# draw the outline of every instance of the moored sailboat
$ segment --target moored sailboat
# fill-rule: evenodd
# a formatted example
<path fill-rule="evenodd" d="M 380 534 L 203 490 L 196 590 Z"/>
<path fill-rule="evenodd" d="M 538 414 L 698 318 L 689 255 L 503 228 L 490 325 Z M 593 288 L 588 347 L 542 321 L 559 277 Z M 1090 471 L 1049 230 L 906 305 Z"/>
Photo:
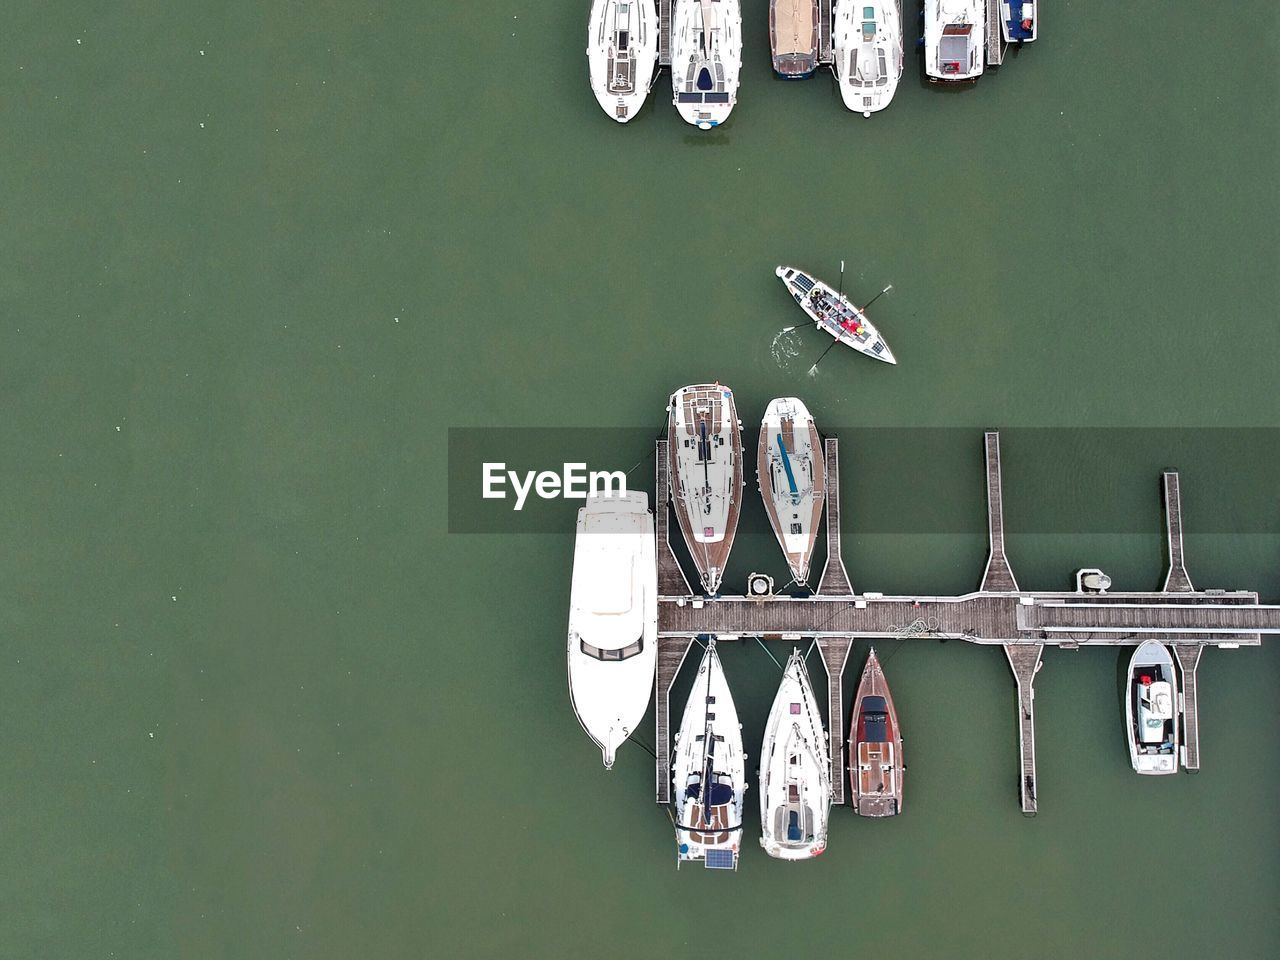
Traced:
<path fill-rule="evenodd" d="M 1177 773 L 1180 741 L 1177 679 L 1172 655 L 1164 644 L 1150 639 L 1138 647 L 1131 658 L 1127 677 L 1125 701 L 1126 731 L 1132 766 L 1139 774 L 1160 775 Z"/>
<path fill-rule="evenodd" d="M 568 674 L 571 702 L 583 729 L 601 749 L 605 769 L 612 767 L 616 751 L 643 720 L 653 688 L 657 654 L 657 582 L 653 517 L 646 493 L 633 491 L 624 495 L 589 498 L 578 514 L 571 593 L 568 636 Z"/>
<path fill-rule="evenodd" d="M 851 793 L 854 810 L 862 816 L 879 818 L 896 815 L 902 811 L 905 766 L 903 762 L 902 736 L 894 704 L 878 658 L 873 648 L 869 654 L 855 697 L 848 746 Z"/>
<path fill-rule="evenodd" d="M 710 640 L 693 684 L 676 739 L 672 769 L 677 861 L 703 860 L 705 867 L 712 869 L 736 869 L 741 848 L 746 780 L 741 730 L 736 709 L 717 653 L 715 640 Z"/>
<path fill-rule="evenodd" d="M 594 0 L 589 18 L 587 51 L 592 90 L 602 109 L 617 122 L 626 123 L 638 113 L 648 95 L 657 65 L 658 51 L 658 26 L 656 8 L 651 0 Z"/>
<path fill-rule="evenodd" d="M 812 417 L 803 403 L 797 398 L 778 398 L 771 401 L 765 411 L 759 438 L 757 461 L 759 486 L 770 523 L 782 548 L 795 581 L 800 584 L 806 584 L 825 500 L 825 465 L 821 438 Z"/>
<path fill-rule="evenodd" d="M 683 119 L 701 129 L 708 130 L 726 121 L 736 102 L 741 67 L 742 23 L 739 0 L 674 0 L 672 32 L 671 69 L 674 104 Z"/>
<path fill-rule="evenodd" d="M 737 528 L 742 499 L 743 475 L 741 431 L 731 390 L 718 384 L 703 384 L 684 387 L 670 397 L 668 431 L 671 492 L 679 525 L 706 592 L 713 595 L 718 591 Z"/>
<path fill-rule="evenodd" d="M 783 860 L 800 860 L 820 855 L 826 848 L 832 790 L 827 738 L 804 659 L 796 649 L 787 664 L 767 721 L 761 749 L 760 786 L 761 828 L 760 844 L 769 855 Z"/>
<path fill-rule="evenodd" d="M 900 0 L 836 0 L 832 38 L 833 66 L 844 105 L 851 111 L 860 112 L 866 117 L 885 108 L 894 97 L 903 69 L 903 36 Z"/>

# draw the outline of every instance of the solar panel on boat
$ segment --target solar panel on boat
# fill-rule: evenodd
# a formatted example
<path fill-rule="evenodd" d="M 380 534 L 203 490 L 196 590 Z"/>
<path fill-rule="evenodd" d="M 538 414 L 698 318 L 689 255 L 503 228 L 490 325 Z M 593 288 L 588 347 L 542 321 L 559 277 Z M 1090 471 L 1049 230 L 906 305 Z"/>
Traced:
<path fill-rule="evenodd" d="M 730 98 L 728 93 L 716 93 L 706 93 L 704 96 L 704 102 L 709 103 L 728 103 Z"/>
<path fill-rule="evenodd" d="M 699 93 L 692 93 L 680 92 L 677 96 L 678 102 L 685 103 L 700 103 L 703 99 L 703 94 Z"/>
<path fill-rule="evenodd" d="M 706 851 L 704 867 L 710 869 L 724 869 L 731 870 L 735 869 L 735 856 L 733 851 L 724 849 L 712 849 Z"/>
<path fill-rule="evenodd" d="M 794 278 L 794 283 L 798 286 L 802 287 L 806 293 L 812 290 L 814 284 L 814 280 L 803 274 L 797 274 Z"/>

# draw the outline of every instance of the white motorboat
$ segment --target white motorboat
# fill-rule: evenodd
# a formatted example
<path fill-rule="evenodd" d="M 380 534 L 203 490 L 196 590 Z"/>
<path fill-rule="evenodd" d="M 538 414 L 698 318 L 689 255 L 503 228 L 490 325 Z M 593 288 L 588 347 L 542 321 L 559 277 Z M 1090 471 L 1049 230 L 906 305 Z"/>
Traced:
<path fill-rule="evenodd" d="M 1178 693 L 1173 657 L 1167 647 L 1158 641 L 1150 640 L 1140 645 L 1131 658 L 1127 680 L 1125 700 L 1126 730 L 1133 769 L 1141 774 L 1160 775 L 1177 773 L 1180 743 Z"/>
<path fill-rule="evenodd" d="M 833 66 L 845 107 L 866 117 L 887 107 L 896 92 L 904 65 L 902 18 L 900 0 L 836 0 L 832 38 Z"/>
<path fill-rule="evenodd" d="M 924 0 L 924 37 L 926 73 L 931 82 L 975 81 L 983 72 L 985 61 L 986 0 Z"/>
<path fill-rule="evenodd" d="M 568 632 L 568 673 L 571 702 L 583 728 L 601 750 L 605 769 L 612 767 L 616 751 L 642 721 L 653 689 L 657 654 L 657 582 L 654 521 L 646 493 L 633 491 L 614 497 L 590 497 L 578 512 Z"/>
<path fill-rule="evenodd" d="M 821 439 L 811 414 L 798 398 L 776 398 L 767 405 L 760 432 L 757 461 L 759 487 L 771 525 L 782 548 L 795 581 L 806 585 L 825 500 L 825 464 Z"/>
<path fill-rule="evenodd" d="M 820 855 L 826 848 L 832 789 L 827 739 L 804 659 L 796 649 L 788 662 L 767 721 L 762 743 L 760 773 L 761 845 L 770 856 L 785 860 L 802 860 Z"/>
<path fill-rule="evenodd" d="M 658 55 L 658 26 L 656 8 L 652 0 L 593 0 L 589 19 L 587 51 L 592 89 L 602 109 L 617 122 L 626 123 L 638 113 L 646 99 L 654 77 Z"/>
<path fill-rule="evenodd" d="M 1038 32 L 1038 0 L 1000 0 L 1001 31 L 1005 43 L 1027 43 L 1036 40 Z"/>
<path fill-rule="evenodd" d="M 736 869 L 741 847 L 746 779 L 741 726 L 716 649 L 715 640 L 710 640 L 692 687 L 674 747 L 673 774 L 674 817 L 678 862 L 701 859 L 707 869 Z"/>
<path fill-rule="evenodd" d="M 739 0 L 674 0 L 671 46 L 671 71 L 674 103 L 683 120 L 705 131 L 726 121 L 736 101 L 742 58 L 742 21 Z"/>
<path fill-rule="evenodd" d="M 743 471 L 740 422 L 737 417 L 732 391 L 719 384 L 701 384 L 683 387 L 669 398 L 668 415 L 669 470 L 672 500 L 681 530 L 706 592 L 712 596 L 718 591 L 736 532 L 742 499 Z"/>
<path fill-rule="evenodd" d="M 844 344 L 870 357 L 895 365 L 897 361 L 887 343 L 867 317 L 864 310 L 855 306 L 849 298 L 803 270 L 787 266 L 778 266 L 775 272 L 799 305 L 818 327 Z"/>

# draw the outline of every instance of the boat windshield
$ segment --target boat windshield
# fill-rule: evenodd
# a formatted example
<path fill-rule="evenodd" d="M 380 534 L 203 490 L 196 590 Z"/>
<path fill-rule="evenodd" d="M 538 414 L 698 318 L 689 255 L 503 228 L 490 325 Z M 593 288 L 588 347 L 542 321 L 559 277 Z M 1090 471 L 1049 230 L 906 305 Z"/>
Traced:
<path fill-rule="evenodd" d="M 621 648 L 610 649 L 606 648 L 598 648 L 588 643 L 584 639 L 580 639 L 580 646 L 583 653 L 589 656 L 602 661 L 622 661 L 638 655 L 644 648 L 643 636 L 631 644 Z"/>

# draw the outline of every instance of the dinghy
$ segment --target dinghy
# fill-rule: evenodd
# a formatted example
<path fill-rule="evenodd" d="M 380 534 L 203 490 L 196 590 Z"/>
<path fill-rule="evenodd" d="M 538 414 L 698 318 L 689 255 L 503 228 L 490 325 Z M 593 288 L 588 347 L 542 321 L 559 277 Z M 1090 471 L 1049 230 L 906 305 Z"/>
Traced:
<path fill-rule="evenodd" d="M 878 818 L 896 815 L 902 811 L 904 776 L 902 737 L 894 705 L 880 664 L 873 648 L 869 654 L 855 698 L 848 746 L 851 793 L 854 809 L 861 816 Z"/>
<path fill-rule="evenodd" d="M 762 744 L 760 773 L 761 845 L 770 856 L 785 860 L 802 860 L 820 855 L 826 848 L 832 789 L 827 739 L 804 659 L 796 649 L 788 662 L 767 721 Z"/>
<path fill-rule="evenodd" d="M 819 328 L 840 342 L 870 357 L 895 365 L 896 359 L 883 338 L 861 309 L 857 307 L 845 296 L 810 274 L 790 266 L 778 266 L 775 271 L 795 300 Z"/>
<path fill-rule="evenodd" d="M 779 398 L 771 401 L 766 409 L 759 438 L 757 462 L 759 487 L 770 523 L 784 552 L 795 583 L 806 585 L 825 500 L 825 466 L 821 437 L 805 405 L 798 398 Z"/>
<path fill-rule="evenodd" d="M 769 26 L 773 68 L 777 75 L 786 79 L 801 79 L 811 76 L 818 66 L 819 46 L 819 3 L 815 0 L 770 0 Z"/>
<path fill-rule="evenodd" d="M 648 95 L 656 69 L 658 54 L 658 25 L 655 4 L 650 0 L 594 0 L 589 18 L 587 51 L 592 89 L 602 109 L 619 123 L 626 123 L 638 113 Z"/>
<path fill-rule="evenodd" d="M 741 846 L 746 783 L 745 762 L 739 719 L 716 650 L 715 640 L 710 640 L 692 687 L 674 747 L 673 776 L 674 816 L 678 862 L 701 860 L 708 869 L 736 869 Z"/>
<path fill-rule="evenodd" d="M 726 121 L 736 101 L 741 66 L 742 24 L 739 0 L 674 0 L 671 46 L 671 71 L 674 103 L 683 120 L 705 131 Z"/>
<path fill-rule="evenodd" d="M 1038 0 L 1000 0 L 1001 28 L 1004 43 L 1028 43 L 1037 39 L 1038 27 Z"/>
<path fill-rule="evenodd" d="M 657 654 L 657 585 L 654 522 L 646 493 L 633 491 L 624 495 L 589 498 L 578 513 L 572 581 L 568 637 L 568 673 L 571 702 L 582 728 L 601 749 L 605 769 L 612 768 L 616 751 L 642 721 L 653 689 Z"/>
<path fill-rule="evenodd" d="M 976 80 L 983 72 L 985 62 L 986 10 L 985 0 L 924 0 L 924 27 L 925 69 L 930 82 L 959 82 Z"/>
<path fill-rule="evenodd" d="M 844 105 L 851 111 L 862 113 L 866 117 L 885 108 L 894 97 L 903 69 L 903 36 L 900 0 L 835 0 L 833 40 L 833 66 Z"/>
<path fill-rule="evenodd" d="M 1167 647 L 1158 641 L 1150 640 L 1140 645 L 1131 658 L 1127 680 L 1125 701 L 1126 727 L 1132 766 L 1139 774 L 1158 775 L 1177 773 L 1180 748 L 1177 683 L 1173 658 Z"/>
<path fill-rule="evenodd" d="M 741 434 L 731 390 L 716 383 L 686 386 L 670 397 L 668 431 L 671 492 L 679 525 L 706 592 L 712 596 L 718 591 L 735 535 L 742 500 L 743 476 Z"/>

